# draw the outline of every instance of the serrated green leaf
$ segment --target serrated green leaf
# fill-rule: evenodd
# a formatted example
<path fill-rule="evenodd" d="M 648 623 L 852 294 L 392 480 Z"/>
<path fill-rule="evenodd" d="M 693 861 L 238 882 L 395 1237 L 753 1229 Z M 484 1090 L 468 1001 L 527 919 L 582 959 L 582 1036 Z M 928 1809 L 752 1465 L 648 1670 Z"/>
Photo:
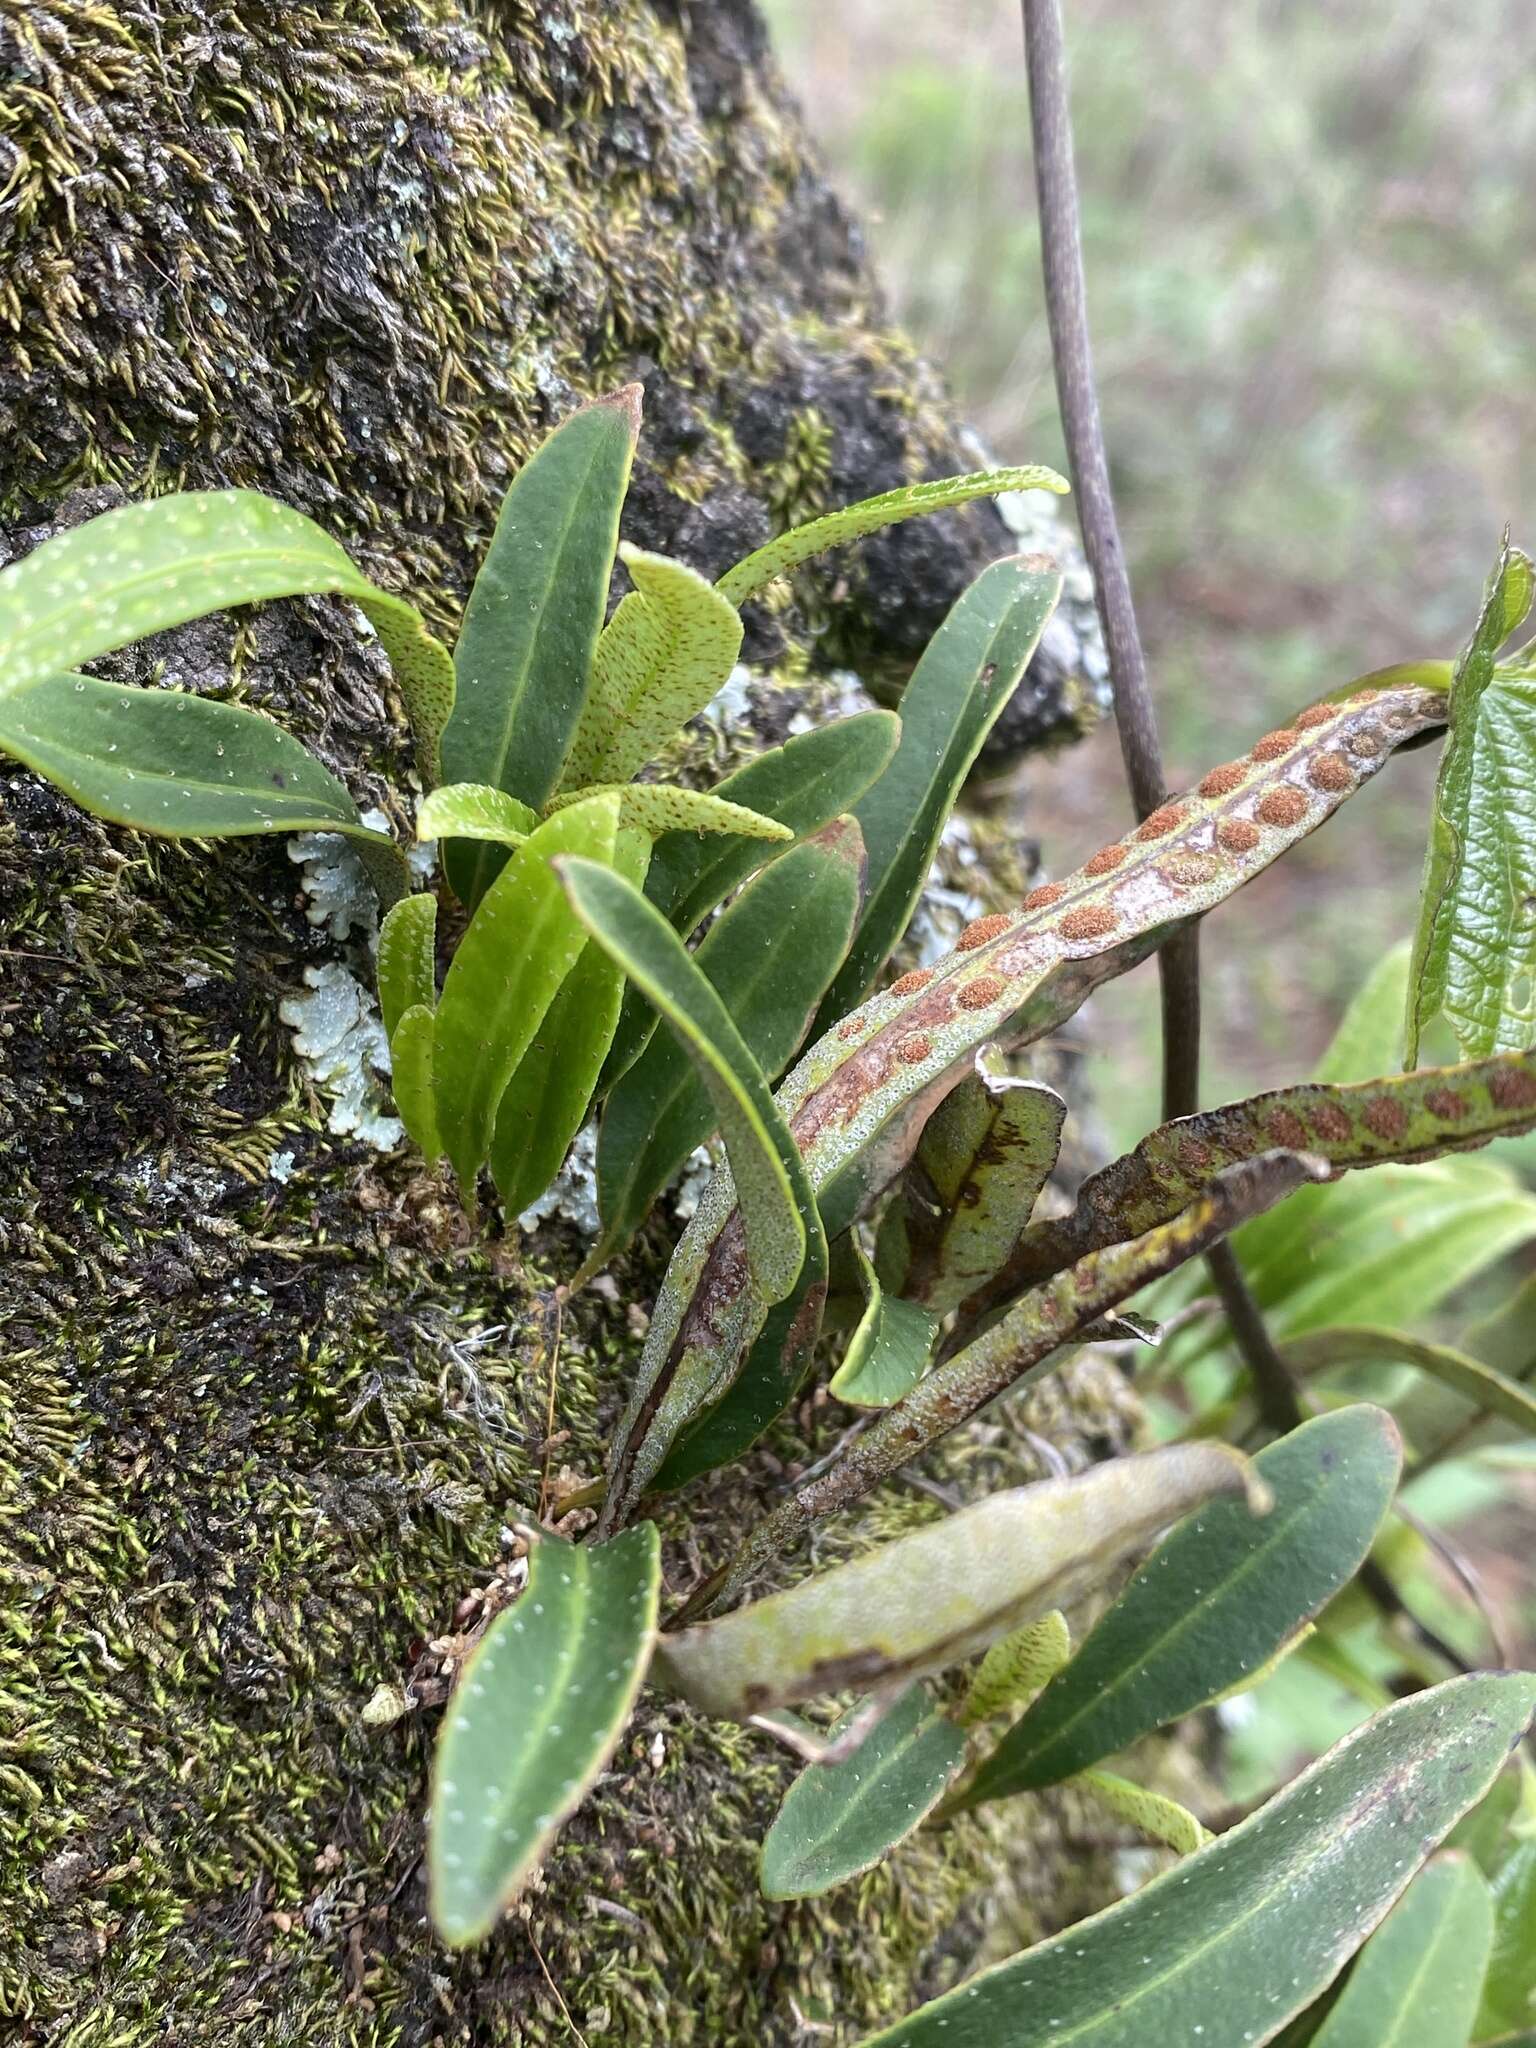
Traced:
<path fill-rule="evenodd" d="M 388 835 L 363 824 L 350 793 L 302 744 L 267 717 L 234 705 L 182 692 L 120 685 L 65 672 L 36 682 L 23 691 L 0 697 L 0 752 L 9 753 L 100 818 L 161 836 L 207 838 L 305 830 L 341 832 L 389 864 L 383 898 L 392 903 L 408 886 L 403 856 Z"/>
<path fill-rule="evenodd" d="M 755 758 L 718 785 L 716 795 L 783 823 L 797 838 L 813 835 L 852 807 L 881 773 L 895 751 L 900 721 L 889 711 L 860 714 L 795 738 Z M 670 831 L 657 841 L 645 893 L 685 937 L 764 863 L 764 849 L 759 841 Z M 652 1037 L 656 1020 L 654 1011 L 635 991 L 629 990 L 604 1077 L 606 1087 L 627 1071 Z"/>
<path fill-rule="evenodd" d="M 603 862 L 613 859 L 619 831 L 617 798 L 607 797 L 566 810 L 544 823 L 519 846 L 486 892 L 453 956 L 437 1011 L 435 1061 L 439 1128 L 467 1201 L 472 1199 L 476 1173 L 488 1150 L 502 1093 L 527 1051 L 551 1001 L 585 945 L 585 930 L 572 914 L 551 862 L 555 855 L 577 853 Z"/>
<path fill-rule="evenodd" d="M 434 1083 L 435 1013 L 431 1007 L 420 1003 L 402 1012 L 390 1037 L 393 1095 L 402 1123 L 430 1167 L 442 1156 L 443 1147 L 438 1125 L 436 1095 Z"/>
<path fill-rule="evenodd" d="M 618 783 L 595 785 L 555 799 L 547 808 L 551 816 L 570 805 L 597 795 L 617 795 L 621 801 L 621 820 L 626 827 L 656 836 L 678 831 L 787 843 L 795 836 L 786 826 L 718 796 L 670 784 Z"/>
<path fill-rule="evenodd" d="M 1072 1787 L 1087 1793 L 1114 1817 L 1182 1855 L 1194 1854 L 1213 1838 L 1196 1816 L 1181 1804 L 1121 1776 L 1100 1770 L 1088 1770 L 1074 1776 L 1069 1782 Z"/>
<path fill-rule="evenodd" d="M 618 552 L 635 584 L 597 640 L 592 690 L 574 738 L 564 777 L 564 787 L 628 781 L 686 722 L 704 708 L 730 676 L 740 650 L 743 624 L 732 604 L 694 570 L 663 556 L 620 543 Z"/>
<path fill-rule="evenodd" d="M 862 501 L 787 531 L 737 564 L 718 580 L 717 590 L 737 607 L 776 580 L 816 555 L 906 519 L 955 507 L 982 497 L 1036 489 L 1065 494 L 1070 487 L 1054 470 L 1034 466 L 978 472 L 908 485 Z"/>
<path fill-rule="evenodd" d="M 892 1706 L 851 1756 L 839 1762 L 809 1764 L 790 1788 L 762 1845 L 761 1888 L 770 1900 L 818 1896 L 875 1865 L 892 1848 L 913 1833 L 936 1804 L 964 1761 L 965 1741 L 960 1731 L 937 1710 L 921 1686 L 914 1685 Z M 864 1709 L 862 1702 L 843 1716 L 832 1732 L 834 1742 Z"/>
<path fill-rule="evenodd" d="M 1486 1412 L 1504 1417 L 1536 1435 L 1536 1394 L 1473 1357 L 1448 1346 L 1426 1343 L 1399 1331 L 1379 1327 L 1348 1325 L 1330 1327 L 1295 1338 L 1284 1347 L 1284 1357 L 1296 1372 L 1305 1375 L 1355 1363 L 1380 1362 L 1403 1364 L 1416 1368 Z"/>
<path fill-rule="evenodd" d="M 882 1222 L 877 1263 L 887 1289 L 939 1316 L 947 1314 L 1000 1269 L 1025 1226 L 1056 1162 L 1067 1106 L 1049 1086 L 1012 1076 L 997 1047 L 985 1047 L 976 1054 L 973 1076 L 951 1092 L 925 1125 L 914 1164 Z"/>
<path fill-rule="evenodd" d="M 1071 1656 L 1071 1634 L 1063 1614 L 1055 1610 L 1002 1638 L 988 1649 L 969 1687 L 959 1713 L 960 1725 L 970 1727 L 1028 1704 L 1065 1665 Z"/>
<path fill-rule="evenodd" d="M 451 838 L 488 841 L 514 848 L 536 829 L 540 821 L 536 811 L 503 791 L 486 784 L 456 783 L 442 785 L 425 795 L 417 811 L 416 836 L 419 842 Z"/>
<path fill-rule="evenodd" d="M 1488 586 L 1474 634 L 1457 664 L 1449 696 L 1449 730 L 1438 776 L 1410 979 L 1403 1065 L 1416 1065 L 1421 1031 L 1439 1014 L 1446 1016 L 1465 1058 L 1528 1047 L 1536 1035 L 1536 676 L 1495 669 L 1498 649 L 1530 612 L 1536 576 L 1530 559 L 1506 541 Z"/>
<path fill-rule="evenodd" d="M 491 1173 L 508 1216 L 519 1215 L 544 1192 L 557 1173 L 573 1140 L 588 1118 L 597 1081 L 619 1019 L 624 987 L 623 972 L 601 947 L 588 940 L 558 990 L 499 1101 L 489 1157 Z M 643 884 L 651 846 L 647 836 L 620 826 L 612 862 L 614 870 L 637 887 Z"/>
<path fill-rule="evenodd" d="M 657 1667 L 692 1703 L 711 1713 L 739 1719 L 855 1683 L 887 1691 L 967 1657 L 1095 1584 L 1155 1531 L 1224 1493 L 1247 1493 L 1251 1467 L 1226 1445 L 1192 1442 L 1112 1461 L 1075 1476 L 1001 1493 L 782 1592 L 666 1637 Z"/>
<path fill-rule="evenodd" d="M 797 1050 L 819 1001 L 846 953 L 862 894 L 863 848 L 857 826 L 842 818 L 765 867 L 716 921 L 691 957 L 710 983 L 767 1079 L 777 1078 Z M 598 1200 L 604 1228 L 600 1256 L 609 1256 L 639 1228 L 660 1192 L 717 1125 L 714 1104 L 689 1052 L 672 1032 L 660 1034 L 608 1093 L 597 1153 Z"/>
<path fill-rule="evenodd" d="M 1474 2031 L 1477 2038 L 1530 2026 L 1536 2015 L 1536 1838 L 1526 1835 L 1502 1862 L 1492 1879 L 1494 1922 L 1492 1948 Z"/>
<path fill-rule="evenodd" d="M 848 959 L 822 1006 L 815 1031 L 821 1035 L 864 998 L 909 922 L 945 823 L 962 784 L 988 732 L 1013 693 L 1058 599 L 1061 573 L 1041 557 L 1020 556 L 993 563 L 964 592 L 926 648 L 901 698 L 902 735 L 892 761 L 855 809 L 869 857 L 869 899 Z"/>
<path fill-rule="evenodd" d="M 380 924 L 376 969 L 381 1012 L 386 1038 L 392 1041 L 401 1017 L 412 1007 L 436 1008 L 435 952 L 437 905 L 435 895 L 425 892 L 404 898 L 390 909 Z"/>
<path fill-rule="evenodd" d="M 593 655 L 604 613 L 623 503 L 640 423 L 641 388 L 635 384 L 572 412 L 523 465 L 506 494 L 492 539 L 469 600 L 454 658 L 458 697 L 441 741 L 444 781 L 491 784 L 540 812 L 559 784 L 590 689 Z M 505 863 L 505 852 L 491 842 L 447 847 L 447 874 L 460 899 L 473 908 Z"/>
<path fill-rule="evenodd" d="M 1414 1695 L 1366 1723 L 1246 1821 L 1129 1898 L 967 1982 L 866 2042 L 865 2048 L 1140 2048 L 1158 2042 L 1264 2043 L 1318 1996 L 1384 1916 L 1434 1845 L 1490 1781 L 1536 1706 L 1536 1679 L 1524 1674 L 1474 1674 Z"/>
<path fill-rule="evenodd" d="M 821 1225 L 804 1163 L 760 1068 L 712 986 L 662 916 L 631 884 L 587 858 L 561 861 L 560 876 L 577 917 L 660 1012 L 694 1059 L 716 1110 L 739 1200 L 754 1283 L 768 1302 L 780 1301 L 790 1293 L 805 1262 L 808 1240 L 821 1240 Z"/>
<path fill-rule="evenodd" d="M 1313 2048 L 1467 2048 L 1492 1940 L 1493 1912 L 1487 1884 L 1469 1859 L 1444 1851 L 1428 1863 L 1362 1949 L 1339 1996 L 1313 2040 Z"/>
<path fill-rule="evenodd" d="M 178 624 L 235 605 L 276 597 L 333 593 L 349 598 L 373 625 L 392 667 L 412 724 L 424 773 L 435 777 L 438 740 L 453 704 L 453 664 L 410 603 L 379 590 L 361 574 L 343 550 L 303 514 L 251 490 L 182 492 L 106 513 L 48 542 L 0 574 L 0 699 L 31 688 L 92 658 Z"/>
<path fill-rule="evenodd" d="M 1229 1503 L 1216 1503 L 1170 1535 L 1139 1570 L 1066 1667 L 981 1764 L 965 1793 L 968 1806 L 1058 1781 L 1098 1762 L 1252 1674 L 1345 1584 L 1365 1555 L 1391 1501 L 1401 1463 L 1401 1445 L 1391 1418 L 1379 1409 L 1355 1406 L 1309 1422 L 1260 1453 L 1254 1467 L 1275 1495 L 1275 1507 L 1260 1520 Z"/>
<path fill-rule="evenodd" d="M 660 1584 L 659 1536 L 653 1524 L 641 1524 L 604 1544 L 579 1546 L 542 1534 L 530 1554 L 527 1586 L 517 1600 L 494 1619 L 466 1665 L 449 1704 L 435 1758 L 428 1857 L 433 1922 L 444 1941 L 464 1947 L 487 1933 L 611 1755 L 631 1711 L 655 1644 Z"/>
<path fill-rule="evenodd" d="M 884 1292 L 873 1266 L 855 1239 L 851 1242 L 865 1305 L 840 1364 L 828 1385 L 831 1394 L 854 1407 L 888 1408 L 914 1385 L 930 1364 L 941 1319 L 921 1305 Z"/>

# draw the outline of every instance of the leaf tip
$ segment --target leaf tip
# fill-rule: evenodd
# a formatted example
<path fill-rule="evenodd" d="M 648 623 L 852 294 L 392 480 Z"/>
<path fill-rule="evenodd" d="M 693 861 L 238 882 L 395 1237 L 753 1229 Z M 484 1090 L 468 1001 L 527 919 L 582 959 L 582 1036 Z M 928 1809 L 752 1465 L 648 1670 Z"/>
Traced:
<path fill-rule="evenodd" d="M 633 381 L 613 392 L 606 394 L 593 401 L 593 405 L 611 408 L 625 419 L 632 440 L 637 440 L 643 416 L 644 385 L 638 381 Z"/>

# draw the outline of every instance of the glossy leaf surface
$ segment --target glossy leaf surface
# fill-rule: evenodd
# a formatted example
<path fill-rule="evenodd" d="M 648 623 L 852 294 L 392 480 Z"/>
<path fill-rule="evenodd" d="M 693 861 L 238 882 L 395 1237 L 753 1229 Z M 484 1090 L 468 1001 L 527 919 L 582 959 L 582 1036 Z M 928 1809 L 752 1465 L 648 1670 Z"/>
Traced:
<path fill-rule="evenodd" d="M 839 1399 L 858 1407 L 885 1408 L 900 1399 L 927 1369 L 933 1355 L 940 1319 L 921 1305 L 885 1292 L 873 1266 L 855 1241 L 852 1247 L 863 1291 L 864 1307 L 840 1364 L 829 1384 L 829 1391 Z"/>
<path fill-rule="evenodd" d="M 512 848 L 537 828 L 540 816 L 527 805 L 488 784 L 457 783 L 440 785 L 424 798 L 417 810 L 416 835 L 419 841 L 453 838 L 490 841 Z"/>
<path fill-rule="evenodd" d="M 386 1038 L 392 1040 L 399 1022 L 407 1010 L 417 1006 L 436 1007 L 435 952 L 437 901 L 429 891 L 406 897 L 392 907 L 381 922 L 376 967 L 381 1012 Z"/>
<path fill-rule="evenodd" d="M 1055 471 L 1035 466 L 972 473 L 899 487 L 787 531 L 740 562 L 719 579 L 718 590 L 734 605 L 739 605 L 782 576 L 822 552 L 910 518 L 1008 492 L 1040 489 L 1063 494 L 1070 488 Z"/>
<path fill-rule="evenodd" d="M 426 1004 L 417 1004 L 402 1012 L 390 1037 L 393 1094 L 400 1119 L 429 1166 L 436 1162 L 443 1150 L 438 1122 L 434 1072 L 435 1046 L 435 1012 Z"/>
<path fill-rule="evenodd" d="M 54 538 L 0 574 L 0 699 L 133 641 L 227 607 L 276 597 L 334 593 L 350 598 L 379 635 L 405 701 L 427 776 L 435 777 L 438 739 L 453 704 L 453 666 L 445 649 L 431 636 L 414 607 L 370 584 L 340 547 L 303 514 L 251 490 L 183 492 L 114 510 Z"/>
<path fill-rule="evenodd" d="M 663 783 L 612 783 L 590 787 L 555 800 L 548 808 L 552 815 L 571 803 L 608 793 L 620 797 L 621 819 L 626 828 L 645 832 L 653 837 L 679 831 L 787 844 L 794 836 L 786 826 L 714 794 Z"/>
<path fill-rule="evenodd" d="M 715 990 L 663 916 L 623 878 L 587 858 L 562 861 L 559 872 L 577 917 L 659 1011 L 695 1063 L 711 1099 L 730 1160 L 755 1284 L 770 1303 L 789 1295 L 804 1264 L 808 1236 L 821 1237 L 820 1222 L 804 1165 L 762 1072 Z"/>
<path fill-rule="evenodd" d="M 907 927 L 950 810 L 986 736 L 1011 695 L 1057 602 L 1061 573 L 1042 558 L 1020 556 L 993 563 L 962 594 L 926 648 L 901 698 L 902 734 L 893 760 L 854 810 L 865 838 L 869 862 L 869 896 L 849 958 L 822 1007 L 817 1032 L 824 1032 L 864 997 Z"/>
<path fill-rule="evenodd" d="M 551 863 L 553 856 L 576 853 L 606 862 L 614 857 L 619 832 L 617 799 L 601 798 L 551 817 L 518 848 L 487 891 L 457 948 L 446 977 L 437 1014 L 435 1060 L 439 1121 L 443 1142 L 467 1198 L 472 1196 L 475 1174 L 487 1154 L 502 1094 L 528 1049 L 549 1004 L 586 943 L 585 929 L 572 913 Z"/>
<path fill-rule="evenodd" d="M 780 1593 L 667 1637 L 660 1653 L 666 1676 L 691 1702 L 712 1713 L 737 1719 L 853 1684 L 888 1689 L 961 1660 L 1095 1584 L 1150 1534 L 1222 1494 L 1247 1492 L 1251 1467 L 1226 1445 L 1175 1445 L 993 1496 Z"/>
<path fill-rule="evenodd" d="M 1536 1678 L 1522 1674 L 1473 1674 L 1415 1695 L 1374 1717 L 1247 1820 L 1124 1901 L 961 1985 L 868 2041 L 873 2048 L 1147 2048 L 1151 2042 L 1263 2043 L 1320 1994 L 1405 1889 L 1425 1856 L 1487 1785 L 1536 1708 Z"/>
<path fill-rule="evenodd" d="M 433 1778 L 429 1850 L 432 1917 L 440 1935 L 455 1947 L 480 1939 L 516 1894 L 564 1820 L 577 1807 L 619 1739 L 646 1671 L 655 1639 L 660 1585 L 659 1538 L 653 1525 L 643 1524 L 602 1545 L 572 1545 L 546 1533 L 532 1549 L 525 1591 L 492 1621 L 455 1688 L 438 1742 Z"/>
<path fill-rule="evenodd" d="M 401 860 L 388 836 L 362 824 L 350 793 L 297 739 L 259 712 L 185 692 L 120 685 L 63 672 L 0 698 L 0 751 L 13 755 L 99 817 L 137 829 L 172 837 L 224 837 L 299 830 L 336 831 L 377 844 Z"/>
<path fill-rule="evenodd" d="M 596 1084 L 618 1022 L 625 983 L 622 971 L 600 946 L 588 939 L 555 994 L 499 1101 L 489 1155 L 490 1170 L 508 1216 L 520 1215 L 550 1185 L 589 1113 Z M 621 825 L 615 840 L 612 868 L 637 887 L 643 883 L 651 847 L 648 838 Z"/>
<path fill-rule="evenodd" d="M 1259 1453 L 1254 1465 L 1275 1496 L 1272 1512 L 1257 1520 L 1235 1503 L 1216 1502 L 1173 1532 L 1138 1571 L 1066 1668 L 983 1762 L 967 1790 L 969 1805 L 1057 1781 L 1092 1765 L 1255 1673 L 1354 1573 L 1388 1509 L 1400 1470 L 1401 1446 L 1392 1419 L 1379 1409 L 1358 1405 L 1309 1422 Z"/>
<path fill-rule="evenodd" d="M 844 818 L 783 855 L 761 871 L 716 920 L 691 957 L 715 991 L 766 1078 L 775 1079 L 794 1055 L 824 992 L 845 956 L 861 901 L 864 848 L 856 825 Z M 673 1032 L 661 1032 L 611 1090 L 605 1105 L 596 1162 L 604 1251 L 617 1248 L 642 1224 L 660 1192 L 717 1125 L 713 1101 L 690 1054 Z"/>
<path fill-rule="evenodd" d="M 901 727 L 893 713 L 871 712 L 838 721 L 767 751 L 722 781 L 713 793 L 786 825 L 797 838 L 812 835 L 851 809 L 891 759 Z M 771 851 L 755 840 L 669 831 L 657 840 L 645 893 L 685 937 L 761 866 Z M 656 1017 L 649 1005 L 632 990 L 628 993 L 605 1078 L 610 1083 L 627 1070 L 653 1035 Z"/>
<path fill-rule="evenodd" d="M 751 760 L 717 785 L 714 795 L 781 823 L 796 837 L 808 837 L 851 810 L 890 762 L 900 736 L 900 721 L 892 712 L 874 711 L 855 715 L 791 739 Z M 760 865 L 765 855 L 760 846 L 699 838 L 691 833 L 671 833 L 658 840 L 646 893 L 683 935 L 688 934 Z"/>
<path fill-rule="evenodd" d="M 962 1764 L 966 1742 L 958 1729 L 938 1711 L 921 1686 L 913 1685 L 890 1708 L 851 1756 L 837 1763 L 810 1763 L 790 1788 L 764 1842 L 761 1863 L 761 1888 L 771 1900 L 816 1896 L 874 1866 L 894 1846 L 913 1832 L 936 1804 Z M 856 1705 L 833 1729 L 834 1741 L 862 1709 Z"/>
<path fill-rule="evenodd" d="M 558 785 L 589 693 L 594 649 L 603 620 L 618 531 L 640 421 L 641 387 L 634 385 L 573 411 L 521 467 L 504 499 L 493 536 L 470 597 L 454 658 L 458 697 L 441 742 L 444 781 L 493 784 L 538 812 Z M 449 846 L 444 861 L 460 900 L 474 906 L 506 861 L 501 848 L 483 843 Z"/>

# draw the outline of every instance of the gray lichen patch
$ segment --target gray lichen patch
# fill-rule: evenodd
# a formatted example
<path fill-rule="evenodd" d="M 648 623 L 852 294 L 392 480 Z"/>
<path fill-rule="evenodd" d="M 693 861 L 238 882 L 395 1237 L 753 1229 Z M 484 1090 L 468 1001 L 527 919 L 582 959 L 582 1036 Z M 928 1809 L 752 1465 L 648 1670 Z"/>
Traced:
<path fill-rule="evenodd" d="M 327 1128 L 337 1136 L 355 1135 L 379 1150 L 390 1150 L 402 1140 L 404 1126 L 381 1107 L 391 1060 L 388 1045 L 373 993 L 338 961 L 305 968 L 306 993 L 282 999 L 278 1016 L 294 1030 L 294 1049 L 308 1067 L 315 1084 L 330 1101 Z"/>

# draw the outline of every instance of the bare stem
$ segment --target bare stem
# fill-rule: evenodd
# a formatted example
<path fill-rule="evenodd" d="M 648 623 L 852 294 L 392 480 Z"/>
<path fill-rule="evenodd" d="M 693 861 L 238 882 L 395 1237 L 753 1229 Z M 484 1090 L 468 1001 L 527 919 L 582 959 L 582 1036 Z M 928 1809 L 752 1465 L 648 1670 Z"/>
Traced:
<path fill-rule="evenodd" d="M 1111 491 L 1091 353 L 1060 0 L 1022 0 L 1046 302 L 1057 391 L 1082 533 L 1111 665 L 1116 718 L 1124 766 L 1137 816 L 1142 819 L 1161 804 L 1165 791 L 1157 723 Z"/>
<path fill-rule="evenodd" d="M 1125 770 L 1135 810 L 1142 818 L 1161 803 L 1166 792 L 1156 716 L 1113 499 L 1092 361 L 1060 0 L 1022 0 L 1046 301 L 1058 397 L 1084 542 L 1111 665 L 1117 726 Z M 1163 1033 L 1163 1114 L 1165 1120 L 1194 1113 L 1199 1104 L 1200 992 L 1197 926 L 1167 943 L 1159 955 Z M 1271 1343 L 1233 1252 L 1224 1244 L 1210 1260 L 1212 1277 L 1256 1386 L 1266 1420 L 1276 1427 L 1291 1427 L 1303 1417 L 1290 1374 Z"/>
<path fill-rule="evenodd" d="M 1234 1342 L 1249 1371 L 1263 1422 L 1280 1435 L 1300 1425 L 1307 1418 L 1293 1375 L 1271 1338 L 1260 1308 L 1242 1272 L 1237 1256 L 1224 1242 L 1207 1254 L 1206 1263 L 1224 1310 Z"/>
<path fill-rule="evenodd" d="M 1082 535 L 1111 666 L 1117 729 L 1133 807 L 1142 818 L 1162 804 L 1165 789 L 1159 732 L 1110 483 L 1091 352 L 1064 38 L 1060 0 L 1022 0 L 1045 293 L 1056 385 Z M 1199 1106 L 1200 994 L 1197 925 L 1163 946 L 1159 958 L 1163 1036 L 1163 1119 L 1193 1114 Z M 1251 1376 L 1264 1420 L 1280 1432 L 1305 1419 L 1294 1380 L 1269 1334 L 1231 1245 L 1221 1241 L 1206 1258 L 1239 1352 Z M 1408 1613 L 1385 1573 L 1369 1562 L 1361 1577 L 1382 1604 Z M 1410 1615 L 1424 1640 L 1458 1663 L 1453 1653 Z"/>

